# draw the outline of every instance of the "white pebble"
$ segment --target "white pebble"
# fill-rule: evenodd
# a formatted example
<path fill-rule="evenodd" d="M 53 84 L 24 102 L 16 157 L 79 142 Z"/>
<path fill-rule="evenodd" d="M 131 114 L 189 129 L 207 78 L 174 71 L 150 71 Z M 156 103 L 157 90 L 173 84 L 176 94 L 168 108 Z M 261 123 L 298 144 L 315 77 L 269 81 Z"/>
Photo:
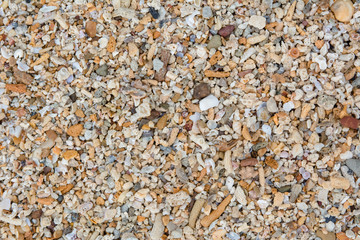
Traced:
<path fill-rule="evenodd" d="M 249 25 L 253 26 L 259 29 L 263 29 L 266 25 L 266 18 L 262 16 L 260 16 L 254 15 L 250 17 L 249 21 Z"/>
<path fill-rule="evenodd" d="M 226 180 L 226 186 L 230 192 L 230 190 L 231 190 L 234 184 L 234 182 L 233 177 L 232 179 L 229 175 Z"/>
<path fill-rule="evenodd" d="M 100 38 L 98 42 L 99 42 L 100 49 L 101 48 L 106 48 L 108 44 L 108 39 L 104 37 Z"/>
<path fill-rule="evenodd" d="M 271 136 L 272 130 L 270 126 L 265 124 L 262 126 L 262 131 L 268 135 Z"/>
<path fill-rule="evenodd" d="M 206 97 L 199 102 L 199 106 L 201 111 L 205 111 L 211 108 L 216 107 L 219 105 L 219 101 L 214 95 L 210 95 Z"/>
<path fill-rule="evenodd" d="M 295 106 L 293 102 L 291 101 L 288 102 L 283 105 L 283 107 L 284 111 L 288 112 L 292 110 L 292 108 L 293 110 Z"/>

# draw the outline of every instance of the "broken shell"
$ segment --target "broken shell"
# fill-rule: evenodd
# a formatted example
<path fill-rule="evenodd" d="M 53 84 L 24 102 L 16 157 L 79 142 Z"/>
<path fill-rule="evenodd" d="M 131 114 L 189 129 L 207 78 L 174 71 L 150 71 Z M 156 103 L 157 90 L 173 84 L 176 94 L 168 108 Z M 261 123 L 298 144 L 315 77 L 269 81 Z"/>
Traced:
<path fill-rule="evenodd" d="M 353 15 L 354 11 L 353 2 L 352 4 L 351 0 L 337 0 L 331 7 L 331 9 L 333 12 L 337 20 L 342 22 L 346 22 L 350 21 Z"/>

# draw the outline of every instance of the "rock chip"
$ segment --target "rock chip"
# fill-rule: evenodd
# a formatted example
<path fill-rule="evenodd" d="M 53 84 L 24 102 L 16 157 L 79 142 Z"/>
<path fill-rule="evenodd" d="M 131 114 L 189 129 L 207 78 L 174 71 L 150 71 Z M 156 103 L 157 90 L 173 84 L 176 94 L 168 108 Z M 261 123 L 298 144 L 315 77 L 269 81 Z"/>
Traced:
<path fill-rule="evenodd" d="M 321 107 L 322 107 L 326 110 L 331 110 L 335 107 L 334 106 L 337 102 L 336 98 L 332 97 L 333 96 L 324 95 L 320 95 L 317 100 L 317 104 Z"/>
<path fill-rule="evenodd" d="M 87 21 L 85 27 L 85 31 L 88 35 L 88 36 L 92 38 L 96 36 L 96 29 L 97 23 L 93 21 Z"/>
<path fill-rule="evenodd" d="M 351 169 L 359 178 L 360 176 L 360 159 L 347 159 L 349 160 L 345 160 L 347 161 L 345 162 L 349 169 Z"/>
<path fill-rule="evenodd" d="M 205 111 L 211 108 L 216 107 L 219 105 L 219 101 L 214 95 L 210 95 L 202 99 L 199 103 L 199 107 L 201 111 Z"/>
<path fill-rule="evenodd" d="M 81 124 L 78 124 L 74 125 L 68 128 L 70 129 L 67 130 L 67 134 L 71 136 L 75 137 L 79 136 L 83 129 L 83 125 Z"/>
<path fill-rule="evenodd" d="M 290 195 L 290 202 L 294 203 L 297 198 L 302 190 L 302 188 L 301 184 L 296 184 L 292 187 Z"/>
<path fill-rule="evenodd" d="M 263 29 L 266 25 L 266 18 L 262 16 L 252 15 L 254 16 L 251 16 L 248 23 L 250 23 L 248 24 L 259 29 Z"/>
<path fill-rule="evenodd" d="M 213 48 L 217 49 L 218 48 L 222 45 L 221 38 L 221 36 L 219 35 L 213 35 L 215 36 L 211 37 L 210 41 L 208 42 L 207 47 L 209 50 Z"/>
<path fill-rule="evenodd" d="M 107 76 L 108 74 L 108 66 L 105 64 L 104 64 L 100 66 L 96 71 L 97 74 L 101 76 Z"/>
<path fill-rule="evenodd" d="M 268 111 L 272 113 L 274 113 L 278 112 L 278 109 L 277 104 L 274 98 L 272 96 L 267 102 L 266 104 L 267 108 Z"/>
<path fill-rule="evenodd" d="M 242 186 L 237 186 L 235 191 L 234 194 L 237 201 L 244 206 L 248 205 L 247 204 L 247 201 L 245 192 L 244 191 L 241 187 Z"/>
<path fill-rule="evenodd" d="M 221 28 L 218 32 L 219 35 L 223 37 L 227 37 L 235 30 L 235 26 L 233 25 L 228 25 L 226 26 Z"/>
<path fill-rule="evenodd" d="M 250 37 L 247 39 L 247 43 L 251 45 L 253 45 L 261 42 L 265 40 L 266 39 L 267 39 L 266 35 L 257 35 L 255 36 Z"/>
<path fill-rule="evenodd" d="M 343 177 L 333 176 L 331 177 L 330 178 L 330 183 L 333 188 L 338 189 L 343 189 L 345 190 L 349 188 L 350 186 L 350 181 L 347 179 Z"/>
<path fill-rule="evenodd" d="M 336 239 L 335 234 L 336 233 L 330 233 L 332 232 L 325 234 L 320 230 L 319 230 L 317 231 L 316 232 L 316 236 L 320 238 L 322 239 L 320 240 L 334 240 Z"/>
<path fill-rule="evenodd" d="M 153 240 L 157 240 L 161 239 L 162 236 L 164 232 L 165 227 L 164 226 L 162 221 L 162 217 L 161 214 L 157 214 L 155 218 L 155 219 L 152 230 L 150 234 L 150 239 Z"/>
<path fill-rule="evenodd" d="M 204 8 L 203 6 L 202 13 L 203 18 L 208 19 L 212 17 L 213 15 L 212 10 L 210 6 L 205 6 Z"/>
<path fill-rule="evenodd" d="M 341 125 L 344 127 L 350 128 L 353 129 L 358 129 L 359 125 L 359 120 L 351 116 L 347 116 L 343 117 L 340 121 Z"/>
<path fill-rule="evenodd" d="M 193 91 L 193 97 L 196 99 L 201 99 L 209 95 L 210 95 L 211 92 L 209 84 L 205 83 L 201 83 L 196 86 L 195 87 Z"/>

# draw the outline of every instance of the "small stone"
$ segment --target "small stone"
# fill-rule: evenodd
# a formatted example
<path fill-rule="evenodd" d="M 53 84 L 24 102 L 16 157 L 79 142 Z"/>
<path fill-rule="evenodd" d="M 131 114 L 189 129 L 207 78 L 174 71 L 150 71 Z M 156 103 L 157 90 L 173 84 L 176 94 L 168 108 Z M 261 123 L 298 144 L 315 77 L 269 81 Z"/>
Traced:
<path fill-rule="evenodd" d="M 217 49 L 218 48 L 222 45 L 221 38 L 221 36 L 219 35 L 214 35 L 210 40 L 207 45 L 207 47 L 209 50 L 213 48 Z"/>
<path fill-rule="evenodd" d="M 78 124 L 74 125 L 68 128 L 70 129 L 67 130 L 67 134 L 71 136 L 75 137 L 79 136 L 83 129 L 83 125 L 81 124 Z"/>
<path fill-rule="evenodd" d="M 196 99 L 201 99 L 208 96 L 211 92 L 209 84 L 205 83 L 201 83 L 196 86 L 195 87 L 193 91 L 193 97 Z"/>
<path fill-rule="evenodd" d="M 201 111 L 205 111 L 211 108 L 216 107 L 219 105 L 219 101 L 214 95 L 210 95 L 202 99 L 199 103 L 199 107 Z"/>
<path fill-rule="evenodd" d="M 160 16 L 159 12 L 154 8 L 153 7 L 149 7 L 149 11 L 152 16 L 154 19 L 158 19 Z"/>
<path fill-rule="evenodd" d="M 274 197 L 273 206 L 280 206 L 283 202 L 284 198 L 284 194 L 280 193 L 282 192 L 277 192 Z"/>
<path fill-rule="evenodd" d="M 321 230 L 317 230 L 319 231 L 316 231 L 316 236 L 320 238 L 322 239 L 320 240 L 334 240 L 336 239 L 335 234 L 336 233 L 332 233 L 332 232 L 324 234 Z"/>
<path fill-rule="evenodd" d="M 247 204 L 247 200 L 244 190 L 240 187 L 242 186 L 237 186 L 235 191 L 234 194 L 236 199 L 242 206 L 246 206 Z"/>
<path fill-rule="evenodd" d="M 349 168 L 350 169 L 359 177 L 360 177 L 360 159 L 350 159 L 346 160 L 346 164 Z"/>
<path fill-rule="evenodd" d="M 295 106 L 293 102 L 291 101 L 284 103 L 283 106 L 284 111 L 288 112 L 295 108 Z"/>
<path fill-rule="evenodd" d="M 354 13 L 354 8 L 353 4 L 351 0 L 337 0 L 331 7 L 332 12 L 334 13 L 335 17 L 338 21 L 344 22 L 348 22 L 351 20 Z"/>
<path fill-rule="evenodd" d="M 299 143 L 297 144 L 295 144 L 292 149 L 291 152 L 294 158 L 298 156 L 302 156 L 303 154 L 303 148 L 301 144 Z"/>
<path fill-rule="evenodd" d="M 247 39 L 247 43 L 251 45 L 253 45 L 261 42 L 265 40 L 266 39 L 267 39 L 266 35 L 255 35 L 257 36 L 250 37 Z"/>
<path fill-rule="evenodd" d="M 267 102 L 266 105 L 267 103 L 266 107 L 267 105 L 267 110 L 272 113 L 274 113 L 278 112 L 278 108 L 275 100 L 272 96 Z"/>
<path fill-rule="evenodd" d="M 320 95 L 317 100 L 317 104 L 321 107 L 322 107 L 326 110 L 331 110 L 335 107 L 334 106 L 337 102 L 337 101 L 334 97 L 326 95 Z"/>
<path fill-rule="evenodd" d="M 133 233 L 126 232 L 128 233 L 125 233 L 122 235 L 121 240 L 138 240 L 138 237 L 137 239 Z"/>
<path fill-rule="evenodd" d="M 78 156 L 80 154 L 75 150 L 69 150 L 63 153 L 63 157 L 65 160 L 69 160 Z"/>
<path fill-rule="evenodd" d="M 221 28 L 218 32 L 219 35 L 223 37 L 227 37 L 235 30 L 235 26 L 233 25 L 228 25 L 226 26 Z"/>
<path fill-rule="evenodd" d="M 96 71 L 97 74 L 101 76 L 107 76 L 108 74 L 108 67 L 105 63 L 104 65 L 101 65 Z"/>
<path fill-rule="evenodd" d="M 350 128 L 353 129 L 358 129 L 359 125 L 359 120 L 351 116 L 347 116 L 343 117 L 340 121 L 341 125 L 344 127 Z"/>
<path fill-rule="evenodd" d="M 150 234 L 150 239 L 153 240 L 157 240 L 161 239 L 162 236 L 165 228 L 164 227 L 162 220 L 162 218 L 161 214 L 157 214 L 155 218 L 155 219 L 152 230 Z"/>
<path fill-rule="evenodd" d="M 57 73 L 57 80 L 59 81 L 63 81 L 69 78 L 71 74 L 70 73 L 66 67 L 64 67 L 60 69 Z"/>
<path fill-rule="evenodd" d="M 248 23 L 250 23 L 248 24 L 259 29 L 263 29 L 266 25 L 266 18 L 262 16 L 252 15 L 254 16 L 251 16 Z"/>
<path fill-rule="evenodd" d="M 0 203 L 0 212 L 2 208 L 2 210 L 10 210 L 11 206 L 11 200 L 8 198 L 4 198 Z"/>
<path fill-rule="evenodd" d="M 31 216 L 32 219 L 38 219 L 42 216 L 43 212 L 40 208 L 39 210 L 36 210 L 32 212 L 30 216 Z"/>
<path fill-rule="evenodd" d="M 106 209 L 104 213 L 104 221 L 106 220 L 110 220 L 114 218 L 117 212 L 117 210 L 115 209 Z"/>
<path fill-rule="evenodd" d="M 282 193 L 286 192 L 290 192 L 291 189 L 291 185 L 286 185 L 284 186 L 279 188 L 278 191 Z"/>
<path fill-rule="evenodd" d="M 257 116 L 259 121 L 266 122 L 270 119 L 270 115 L 268 110 L 267 109 L 263 104 L 262 107 L 261 105 L 257 111 Z"/>
<path fill-rule="evenodd" d="M 202 10 L 202 14 L 203 18 L 208 19 L 212 17 L 213 15 L 212 10 L 210 6 L 205 6 Z"/>
<path fill-rule="evenodd" d="M 343 177 L 339 177 L 333 176 L 331 177 L 330 178 L 330 183 L 333 188 L 338 189 L 343 189 L 345 190 L 349 188 L 350 186 L 350 181 L 347 179 Z"/>
<path fill-rule="evenodd" d="M 85 31 L 88 35 L 88 36 L 92 38 L 96 36 L 96 29 L 97 23 L 93 21 L 87 21 L 85 27 Z"/>
<path fill-rule="evenodd" d="M 291 189 L 290 198 L 290 202 L 294 203 L 297 198 L 302 190 L 302 188 L 301 184 L 295 184 Z"/>
<path fill-rule="evenodd" d="M 163 68 L 164 64 L 160 59 L 156 58 L 153 60 L 153 69 L 156 71 L 158 71 Z"/>

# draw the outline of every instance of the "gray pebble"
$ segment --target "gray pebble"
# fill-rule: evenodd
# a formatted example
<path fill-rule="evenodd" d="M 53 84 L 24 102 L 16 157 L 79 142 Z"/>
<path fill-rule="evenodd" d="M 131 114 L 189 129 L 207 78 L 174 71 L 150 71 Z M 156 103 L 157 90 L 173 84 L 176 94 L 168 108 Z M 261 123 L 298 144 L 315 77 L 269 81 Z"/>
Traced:
<path fill-rule="evenodd" d="M 349 160 L 345 160 L 347 161 L 345 162 L 349 169 L 350 168 L 359 178 L 360 176 L 360 159 L 347 159 Z"/>
<path fill-rule="evenodd" d="M 212 10 L 210 6 L 205 6 L 202 11 L 202 14 L 203 18 L 208 19 L 212 17 L 213 17 L 213 15 Z"/>
<path fill-rule="evenodd" d="M 296 184 L 292 187 L 290 195 L 290 202 L 293 202 L 291 203 L 295 202 L 295 201 L 299 195 L 302 190 L 302 185 L 300 184 Z"/>
<path fill-rule="evenodd" d="M 105 63 L 104 65 L 100 66 L 96 71 L 97 74 L 101 76 L 107 76 L 108 74 L 108 67 Z"/>
<path fill-rule="evenodd" d="M 217 49 L 219 47 L 222 45 L 221 38 L 221 36 L 219 35 L 214 35 L 210 40 L 207 45 L 207 47 L 209 50 L 213 48 Z"/>

